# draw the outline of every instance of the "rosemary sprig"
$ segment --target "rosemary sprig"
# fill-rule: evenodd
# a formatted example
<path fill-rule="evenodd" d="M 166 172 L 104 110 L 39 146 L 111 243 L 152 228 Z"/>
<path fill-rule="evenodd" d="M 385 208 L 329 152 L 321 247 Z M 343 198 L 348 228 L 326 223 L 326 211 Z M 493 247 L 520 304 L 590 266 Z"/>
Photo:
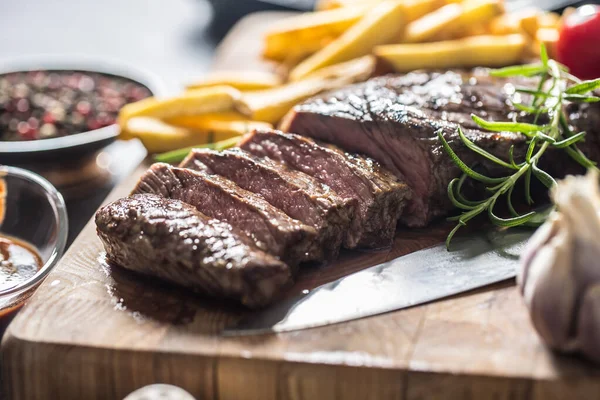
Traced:
<path fill-rule="evenodd" d="M 240 136 L 234 137 L 217 142 L 213 142 L 190 147 L 175 150 L 168 152 L 158 154 L 154 156 L 155 161 L 159 162 L 170 163 L 175 163 L 183 161 L 190 151 L 197 148 L 203 148 L 217 150 L 224 150 L 236 146 L 240 139 Z"/>
<path fill-rule="evenodd" d="M 550 211 L 550 206 L 542 211 L 534 210 L 521 214 L 517 212 L 513 204 L 513 191 L 518 182 L 525 184 L 525 200 L 528 205 L 532 205 L 531 184 L 534 179 L 550 189 L 557 183 L 551 175 L 539 167 L 539 163 L 548 148 L 565 151 L 574 161 L 587 168 L 596 168 L 595 163 L 587 158 L 576 145 L 585 138 L 585 132 L 572 133 L 564 108 L 569 102 L 588 103 L 600 101 L 592 92 L 600 88 L 600 79 L 583 82 L 570 74 L 565 66 L 547 57 L 546 48 L 542 45 L 540 63 L 507 67 L 490 71 L 490 75 L 498 77 L 537 77 L 539 81 L 536 89 L 526 88 L 516 88 L 515 92 L 530 95 L 532 99 L 529 105 L 513 103 L 516 109 L 531 117 L 528 122 L 502 121 L 487 121 L 475 115 L 471 116 L 474 122 L 482 128 L 490 131 L 519 133 L 526 137 L 528 148 L 521 163 L 514 159 L 514 146 L 511 146 L 506 161 L 488 152 L 469 139 L 460 127 L 456 130 L 460 139 L 465 146 L 485 159 L 502 167 L 507 171 L 504 175 L 491 177 L 475 171 L 461 160 L 446 140 L 441 129 L 436 132 L 443 147 L 453 161 L 463 173 L 461 177 L 451 181 L 448 187 L 448 196 L 453 205 L 464 211 L 459 215 L 448 219 L 458 223 L 447 237 L 446 243 L 447 249 L 457 231 L 471 220 L 481 214 L 486 213 L 493 224 L 508 228 L 521 225 L 536 226 L 541 224 Z M 484 186 L 488 195 L 482 200 L 476 201 L 468 200 L 463 191 L 463 185 L 469 179 L 478 182 Z M 494 209 L 501 197 L 504 197 L 511 217 L 504 218 L 497 215 Z M 542 117 L 549 122 L 543 124 L 538 123 Z"/>

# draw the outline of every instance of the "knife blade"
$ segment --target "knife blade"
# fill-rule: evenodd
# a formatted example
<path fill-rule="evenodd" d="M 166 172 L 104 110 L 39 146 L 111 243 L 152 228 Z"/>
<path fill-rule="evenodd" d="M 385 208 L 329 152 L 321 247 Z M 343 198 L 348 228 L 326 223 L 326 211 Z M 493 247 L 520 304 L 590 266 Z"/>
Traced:
<path fill-rule="evenodd" d="M 503 231 L 491 231 L 453 239 L 451 252 L 442 244 L 399 257 L 320 286 L 306 293 L 286 300 L 249 316 L 224 330 L 222 336 L 235 336 L 286 332 L 324 326 L 381 314 L 441 299 L 515 277 L 520 253 L 534 230 L 512 229 Z"/>

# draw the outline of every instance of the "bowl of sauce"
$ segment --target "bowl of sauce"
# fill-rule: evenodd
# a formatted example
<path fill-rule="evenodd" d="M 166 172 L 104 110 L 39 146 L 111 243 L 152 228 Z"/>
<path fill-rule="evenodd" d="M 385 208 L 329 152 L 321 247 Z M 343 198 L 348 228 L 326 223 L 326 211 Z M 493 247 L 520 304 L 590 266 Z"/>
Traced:
<path fill-rule="evenodd" d="M 68 221 L 64 200 L 55 187 L 42 177 L 29 171 L 16 167 L 0 166 L 0 334 L 3 334 L 9 323 L 26 301 L 49 274 L 63 254 L 68 234 Z"/>

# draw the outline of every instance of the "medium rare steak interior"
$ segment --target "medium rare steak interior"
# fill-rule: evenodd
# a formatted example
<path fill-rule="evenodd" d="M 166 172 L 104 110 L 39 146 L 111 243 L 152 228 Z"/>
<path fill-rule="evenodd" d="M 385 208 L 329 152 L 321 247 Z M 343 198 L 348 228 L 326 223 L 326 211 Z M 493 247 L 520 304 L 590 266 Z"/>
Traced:
<path fill-rule="evenodd" d="M 95 218 L 98 234 L 104 246 L 109 260 L 127 269 L 153 276 L 193 289 L 207 295 L 235 299 L 249 307 L 258 307 L 269 303 L 292 279 L 290 268 L 279 260 L 255 247 L 250 239 L 229 224 L 210 218 L 183 202 L 149 194 L 139 194 L 118 200 L 101 208 Z"/>
<path fill-rule="evenodd" d="M 321 253 L 316 242 L 316 230 L 290 217 L 270 204 L 261 197 L 242 189 L 231 181 L 219 176 L 209 174 L 205 172 L 173 167 L 167 164 L 156 163 L 142 176 L 132 193 L 151 193 L 186 202 L 210 217 L 227 222 L 244 232 L 254 240 L 257 247 L 274 255 L 294 266 L 300 262 L 319 259 Z"/>
<path fill-rule="evenodd" d="M 221 152 L 204 149 L 197 149 L 192 151 L 179 167 L 204 171 L 222 176 L 231 180 L 244 189 L 260 195 L 272 205 L 282 210 L 289 216 L 315 228 L 318 234 L 317 240 L 327 259 L 333 258 L 338 254 L 344 234 L 349 227 L 355 204 L 350 200 L 341 198 L 330 188 L 310 176 L 298 171 L 292 170 L 281 164 L 265 158 L 260 158 L 240 149 L 233 149 Z"/>
<path fill-rule="evenodd" d="M 525 139 L 521 134 L 487 132 L 478 127 L 471 119 L 471 112 L 485 119 L 504 121 L 517 114 L 507 101 L 514 88 L 514 81 L 489 77 L 482 68 L 471 71 L 415 72 L 398 76 L 385 76 L 312 98 L 294 108 L 282 123 L 281 129 L 335 144 L 349 151 L 365 154 L 379 161 L 405 181 L 415 191 L 410 204 L 401 219 L 409 226 L 424 226 L 437 216 L 445 215 L 452 207 L 447 195 L 447 186 L 452 179 L 460 176 L 460 171 L 449 158 L 435 134 L 441 128 L 447 141 L 467 165 L 485 168 L 490 176 L 501 167 L 484 163 L 480 157 L 465 147 L 456 133 L 457 123 L 462 126 L 466 135 L 479 146 L 506 160 L 511 145 L 515 144 L 515 157 L 525 151 Z M 579 147 L 592 159 L 598 161 L 600 126 L 600 105 L 572 105 L 568 109 L 575 132 L 587 131 L 586 142 Z M 552 159 L 557 174 L 565 173 L 563 160 Z M 532 82 L 521 80 L 517 83 L 522 86 Z"/>
<path fill-rule="evenodd" d="M 348 155 L 337 149 L 322 145 L 298 135 L 282 133 L 278 131 L 264 130 L 254 132 L 246 137 L 239 146 L 243 149 L 257 156 L 267 157 L 285 164 L 317 179 L 337 192 L 340 196 L 358 202 L 357 211 L 343 243 L 347 248 L 364 247 L 372 248 L 389 246 L 394 236 L 398 219 L 402 212 L 406 200 L 410 195 L 410 189 L 395 176 L 382 168 L 377 162 Z"/>

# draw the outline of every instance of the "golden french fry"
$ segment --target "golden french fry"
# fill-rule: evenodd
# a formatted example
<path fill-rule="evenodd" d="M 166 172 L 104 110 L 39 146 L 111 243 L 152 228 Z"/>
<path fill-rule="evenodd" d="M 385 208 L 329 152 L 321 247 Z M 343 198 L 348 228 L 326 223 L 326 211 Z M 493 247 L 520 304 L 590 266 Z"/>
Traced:
<path fill-rule="evenodd" d="M 504 14 L 497 17 L 490 21 L 489 28 L 491 34 L 498 35 L 505 35 L 515 33 L 522 33 L 524 29 L 523 25 L 523 21 L 532 20 L 537 22 L 537 18 L 541 10 L 530 7 L 517 12 Z"/>
<path fill-rule="evenodd" d="M 414 43 L 426 41 L 441 37 L 453 37 L 466 36 L 466 32 L 470 26 L 487 22 L 503 12 L 502 0 L 467 0 L 463 3 L 457 3 L 449 4 L 408 24 L 404 38 L 404 42 L 410 43 Z"/>
<path fill-rule="evenodd" d="M 202 132 L 198 132 L 183 128 L 175 127 L 155 118 L 149 117 L 134 117 L 129 119 L 122 128 L 122 137 L 128 138 L 136 138 L 140 140 L 149 153 L 158 153 L 209 142 L 216 140 L 214 133 Z M 219 137 L 228 135 L 218 134 Z"/>
<path fill-rule="evenodd" d="M 414 21 L 428 14 L 445 5 L 444 0 L 404 0 L 405 11 L 404 18 L 406 23 Z"/>
<path fill-rule="evenodd" d="M 437 35 L 445 29 L 458 21 L 462 12 L 462 8 L 460 4 L 448 4 L 408 24 L 403 37 L 403 42 L 413 43 L 422 42 L 430 39 Z"/>
<path fill-rule="evenodd" d="M 366 11 L 365 5 L 332 10 L 307 13 L 285 19 L 270 27 L 265 36 L 263 55 L 266 58 L 277 61 L 283 61 L 290 58 L 304 57 L 317 51 L 329 41 L 338 37 L 361 19 Z"/>
<path fill-rule="evenodd" d="M 330 44 L 303 61 L 292 70 L 289 77 L 291 81 L 296 81 L 319 69 L 369 54 L 374 46 L 390 42 L 401 35 L 405 25 L 403 17 L 405 8 L 402 2 L 387 1 L 378 5 L 363 18 Z"/>
<path fill-rule="evenodd" d="M 185 87 L 189 90 L 218 86 L 230 86 L 241 91 L 268 89 L 280 85 L 282 82 L 281 77 L 273 73 L 254 71 L 219 71 L 210 74 L 201 80 L 189 84 Z"/>
<path fill-rule="evenodd" d="M 524 34 L 512 34 L 511 35 L 499 36 L 490 35 L 469 37 L 461 39 L 439 42 L 412 44 L 405 44 L 378 46 L 374 51 L 377 56 L 391 64 L 398 72 L 406 72 L 418 69 L 465 67 L 485 66 L 496 67 L 519 63 L 526 50 L 529 40 Z"/>
<path fill-rule="evenodd" d="M 194 116 L 186 116 L 176 117 L 165 120 L 165 122 L 171 125 L 198 131 L 228 133 L 239 135 L 244 134 L 254 129 L 267 129 L 272 128 L 271 124 L 264 122 L 250 120 L 242 114 L 237 112 L 223 112 L 225 113 L 206 114 Z"/>
<path fill-rule="evenodd" d="M 255 120 L 265 121 L 274 124 L 278 122 L 294 105 L 324 90 L 324 80 L 319 78 L 308 79 L 288 84 L 272 89 L 254 92 L 247 92 L 243 94 L 241 101 L 250 111 L 251 118 Z"/>
<path fill-rule="evenodd" d="M 369 55 L 342 63 L 329 66 L 316 71 L 308 75 L 306 78 L 337 79 L 338 78 L 347 78 L 355 82 L 358 82 L 366 80 L 372 76 L 375 71 L 376 65 L 376 61 L 375 56 L 370 55 Z"/>
<path fill-rule="evenodd" d="M 294 106 L 308 98 L 327 90 L 338 88 L 348 84 L 364 81 L 370 77 L 374 70 L 376 60 L 370 55 L 357 59 L 327 67 L 312 73 L 304 79 L 272 89 L 253 92 L 245 92 L 242 97 L 241 102 L 251 111 L 250 115 L 253 120 L 264 121 L 275 124 Z"/>
<path fill-rule="evenodd" d="M 339 8 L 347 7 L 359 4 L 364 4 L 369 3 L 372 5 L 384 0 L 318 0 L 315 9 L 318 10 L 327 10 Z"/>
<path fill-rule="evenodd" d="M 558 29 L 554 28 L 539 28 L 536 34 L 536 48 L 534 48 L 535 52 L 534 54 L 539 55 L 540 51 L 540 45 L 542 42 L 545 46 L 550 57 L 555 57 L 555 46 L 558 41 L 559 37 L 559 33 Z"/>
<path fill-rule="evenodd" d="M 558 28 L 561 18 L 559 14 L 552 12 L 543 12 L 545 13 L 540 13 L 538 16 L 538 26 L 541 28 Z"/>
<path fill-rule="evenodd" d="M 178 116 L 195 115 L 227 111 L 234 110 L 235 102 L 241 97 L 241 92 L 229 86 L 217 86 L 200 89 L 197 89 L 188 91 L 179 96 L 163 99 L 146 99 L 139 102 L 128 104 L 122 108 L 118 120 L 122 128 L 130 118 L 137 117 L 151 117 L 159 119 L 164 119 Z"/>

